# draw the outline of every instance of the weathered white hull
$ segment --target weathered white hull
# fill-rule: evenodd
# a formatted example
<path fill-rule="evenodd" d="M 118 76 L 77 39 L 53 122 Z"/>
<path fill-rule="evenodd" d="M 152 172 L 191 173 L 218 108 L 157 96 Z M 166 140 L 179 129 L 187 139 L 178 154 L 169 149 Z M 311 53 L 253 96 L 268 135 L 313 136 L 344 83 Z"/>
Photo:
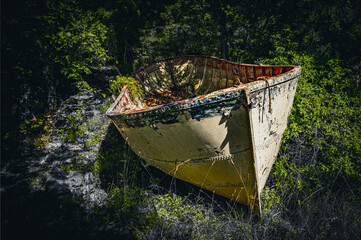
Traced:
<path fill-rule="evenodd" d="M 154 166 L 171 175 L 247 205 L 259 213 L 261 208 L 259 197 L 278 153 L 283 133 L 287 125 L 287 119 L 290 114 L 300 72 L 300 67 L 286 75 L 271 76 L 267 81 L 261 80 L 221 90 L 196 98 L 184 101 L 178 106 L 164 106 L 135 112 L 139 114 L 131 113 L 119 114 L 121 108 L 129 102 L 129 96 L 125 88 L 122 92 L 123 96 L 119 96 L 118 101 L 107 113 L 113 121 L 134 152 Z M 238 78 L 243 78 L 241 73 Z"/>

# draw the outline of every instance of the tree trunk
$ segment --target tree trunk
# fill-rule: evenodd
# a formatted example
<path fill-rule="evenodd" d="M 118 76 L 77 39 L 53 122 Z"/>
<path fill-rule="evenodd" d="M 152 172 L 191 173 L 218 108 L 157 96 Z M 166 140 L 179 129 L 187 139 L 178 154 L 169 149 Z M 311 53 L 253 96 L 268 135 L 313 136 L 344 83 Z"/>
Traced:
<path fill-rule="evenodd" d="M 226 21 L 224 12 L 222 12 L 222 13 L 219 20 L 220 32 L 221 54 L 221 58 L 229 60 L 229 56 L 228 39 L 228 32 L 226 26 Z"/>
<path fill-rule="evenodd" d="M 227 24 L 227 17 L 222 5 L 222 3 L 218 1 L 210 1 L 209 4 L 211 12 L 213 18 L 217 23 L 220 29 L 220 42 L 221 58 L 229 60 L 228 36 L 228 32 L 226 24 Z"/>

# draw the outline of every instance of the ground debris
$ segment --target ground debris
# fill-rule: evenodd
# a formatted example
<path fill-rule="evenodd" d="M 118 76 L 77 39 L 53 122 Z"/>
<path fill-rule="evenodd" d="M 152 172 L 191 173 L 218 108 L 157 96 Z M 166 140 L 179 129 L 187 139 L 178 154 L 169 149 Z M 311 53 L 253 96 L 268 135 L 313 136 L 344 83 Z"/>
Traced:
<path fill-rule="evenodd" d="M 161 91 L 156 91 L 155 93 L 151 94 L 148 96 L 143 100 L 143 104 L 144 104 L 149 107 L 153 107 L 159 105 L 170 103 L 183 100 L 188 98 L 190 96 L 185 91 L 181 90 L 179 90 L 163 88 Z"/>

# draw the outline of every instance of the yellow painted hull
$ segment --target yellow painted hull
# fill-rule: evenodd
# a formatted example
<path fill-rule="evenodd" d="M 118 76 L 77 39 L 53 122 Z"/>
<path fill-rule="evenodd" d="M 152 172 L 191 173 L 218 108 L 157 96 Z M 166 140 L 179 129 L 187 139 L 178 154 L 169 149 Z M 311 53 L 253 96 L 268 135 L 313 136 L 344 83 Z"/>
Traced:
<path fill-rule="evenodd" d="M 273 66 L 241 65 L 214 58 L 196 57 L 191 57 L 191 61 L 173 60 L 173 70 L 184 69 L 193 63 L 192 71 L 195 76 L 190 79 L 198 84 L 196 91 L 206 95 L 184 100 L 173 104 L 167 104 L 151 108 L 141 108 L 130 111 L 125 107 L 133 102 L 126 88 L 122 92 L 107 114 L 112 120 L 133 151 L 152 165 L 173 176 L 249 206 L 256 212 L 260 214 L 261 210 L 260 195 L 277 155 L 281 142 L 282 135 L 287 125 L 287 118 L 290 113 L 301 68 L 292 66 L 282 66 L 275 70 Z M 146 80 L 139 77 L 145 84 L 152 77 L 152 72 L 165 71 L 152 65 L 149 69 L 144 70 L 148 75 Z M 235 87 L 227 87 L 230 79 L 241 80 L 245 83 Z M 266 81 L 262 79 L 257 80 L 257 72 L 264 74 L 270 73 Z M 220 87 L 217 91 L 211 91 L 214 86 Z M 281 74 L 275 74 L 271 71 L 279 71 Z M 150 84 L 143 87 L 150 89 Z"/>

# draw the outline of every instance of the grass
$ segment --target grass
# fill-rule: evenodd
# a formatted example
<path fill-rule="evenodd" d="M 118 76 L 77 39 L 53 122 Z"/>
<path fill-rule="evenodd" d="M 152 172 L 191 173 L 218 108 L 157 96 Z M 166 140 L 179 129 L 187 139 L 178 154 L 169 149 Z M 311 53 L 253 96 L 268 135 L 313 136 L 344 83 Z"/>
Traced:
<path fill-rule="evenodd" d="M 114 126 L 94 131 L 97 125 L 97 118 L 84 119 L 82 112 L 75 112 L 66 119 L 70 124 L 59 132 L 65 141 L 71 142 L 75 141 L 83 143 L 84 148 L 91 148 L 98 144 L 101 145 L 95 163 L 83 164 L 81 156 L 74 157 L 73 161 L 60 166 L 65 172 L 74 171 L 84 172 L 92 170 L 108 193 L 108 198 L 105 207 L 95 207 L 93 213 L 87 215 L 81 226 L 94 226 L 94 236 L 109 236 L 136 239 L 357 239 L 361 234 L 360 206 L 361 198 L 360 126 L 359 122 L 361 110 L 356 90 L 347 93 L 347 86 L 352 85 L 352 75 L 347 75 L 337 61 L 330 61 L 321 69 L 317 69 L 314 56 L 290 54 L 289 58 L 273 59 L 271 64 L 287 64 L 298 59 L 303 63 L 303 75 L 300 80 L 288 128 L 285 133 L 283 144 L 261 197 L 264 215 L 260 218 L 254 215 L 248 208 L 168 175 L 147 164 L 133 153 Z M 50 121 L 33 120 L 28 122 L 25 128 L 37 135 L 44 132 L 51 135 Z M 44 177 L 40 175 L 31 179 L 32 188 L 45 189 Z M 326 81 L 329 75 L 339 77 L 330 83 Z M 340 80 L 349 84 L 333 86 L 334 82 L 340 82 Z M 343 89 L 343 92 L 334 92 L 334 88 Z M 88 132 L 89 137 L 85 140 L 83 132 Z M 85 101 L 78 104 L 86 106 Z M 105 139 L 102 134 L 106 129 Z"/>
<path fill-rule="evenodd" d="M 361 110 L 355 88 L 350 93 L 346 90 L 357 78 L 348 74 L 348 69 L 342 68 L 337 60 L 330 60 L 322 64 L 313 55 L 301 55 L 289 52 L 287 57 L 270 59 L 269 64 L 288 64 L 294 62 L 302 62 L 304 72 L 300 80 L 288 128 L 285 133 L 282 147 L 262 195 L 263 209 L 264 214 L 261 219 L 254 215 L 249 209 L 231 201 L 169 176 L 146 164 L 131 151 L 114 127 L 108 130 L 108 136 L 103 142 L 103 149 L 99 154 L 96 170 L 103 184 L 108 188 L 109 198 L 108 207 L 113 210 L 109 221 L 123 226 L 118 228 L 127 233 L 129 237 L 140 239 L 356 239 L 361 235 L 360 205 L 361 197 L 360 127 L 359 120 Z M 330 76 L 335 79 L 328 81 Z M 335 88 L 342 90 L 335 92 Z"/>
<path fill-rule="evenodd" d="M 342 185 L 336 180 L 306 196 L 297 184 L 292 184 L 293 174 L 302 177 L 303 172 L 296 168 L 281 181 L 289 182 L 280 188 L 276 183 L 281 165 L 288 161 L 293 162 L 288 159 L 279 160 L 262 195 L 264 214 L 262 218 L 255 216 L 248 208 L 170 176 L 148 165 L 140 159 L 131 151 L 115 128 L 111 125 L 103 144 L 109 146 L 118 146 L 109 150 L 105 145 L 98 159 L 97 170 L 102 181 L 108 188 L 109 199 L 106 206 L 112 211 L 107 221 L 112 224 L 118 225 L 118 228 L 130 238 L 143 239 L 304 239 L 353 239 L 361 234 L 359 217 L 361 213 L 358 202 L 352 196 L 352 189 L 348 188 L 346 182 Z M 334 184 L 339 184 L 335 191 Z"/>

